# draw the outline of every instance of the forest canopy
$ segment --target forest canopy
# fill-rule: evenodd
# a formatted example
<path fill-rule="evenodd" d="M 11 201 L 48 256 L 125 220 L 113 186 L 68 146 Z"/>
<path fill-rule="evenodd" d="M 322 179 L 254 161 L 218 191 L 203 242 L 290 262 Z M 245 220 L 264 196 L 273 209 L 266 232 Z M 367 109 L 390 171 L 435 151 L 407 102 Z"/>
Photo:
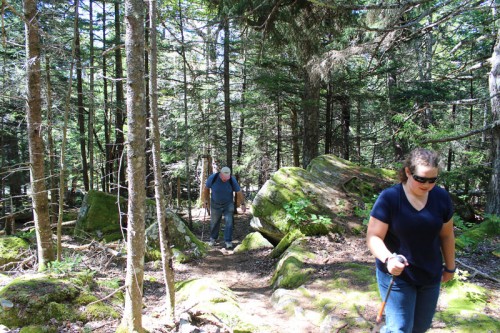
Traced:
<path fill-rule="evenodd" d="M 363 166 L 397 168 L 405 154 L 418 145 L 438 150 L 444 159 L 442 183 L 450 191 L 466 197 L 470 201 L 498 214 L 498 199 L 487 201 L 498 193 L 498 113 L 491 85 L 494 74 L 494 53 L 498 32 L 498 18 L 496 1 L 269 1 L 161 1 L 157 2 L 158 87 L 153 93 L 146 84 L 146 97 L 156 93 L 161 144 L 161 168 L 169 206 L 196 198 L 200 183 L 202 158 L 209 155 L 217 166 L 230 165 L 246 190 L 250 192 L 260 188 L 273 172 L 284 166 L 306 166 L 315 157 L 323 153 L 334 154 Z M 126 137 L 129 130 L 126 111 L 125 4 L 108 0 L 62 1 L 36 1 L 36 17 L 39 23 L 40 48 L 38 57 L 41 91 L 41 132 L 47 190 L 54 206 L 58 196 L 61 165 L 65 164 L 64 191 L 69 197 L 94 189 L 127 195 Z M 3 1 L 2 8 L 0 131 L 1 157 L 1 217 L 30 210 L 29 145 L 26 112 L 27 78 L 23 4 L 17 1 Z M 149 77 L 149 35 L 148 6 L 144 6 L 145 28 L 145 83 Z M 147 162 L 145 187 L 152 183 L 151 130 L 147 127 Z M 151 115 L 150 104 L 146 102 L 147 114 Z"/>

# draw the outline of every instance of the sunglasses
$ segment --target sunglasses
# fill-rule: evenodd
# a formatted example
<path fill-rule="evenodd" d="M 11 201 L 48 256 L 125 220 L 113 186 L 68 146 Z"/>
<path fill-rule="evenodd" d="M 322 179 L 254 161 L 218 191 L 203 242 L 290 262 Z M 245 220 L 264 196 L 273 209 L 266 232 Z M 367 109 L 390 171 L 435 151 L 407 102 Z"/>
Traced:
<path fill-rule="evenodd" d="M 427 182 L 431 184 L 435 183 L 437 181 L 438 177 L 433 177 L 429 178 L 423 177 L 413 174 L 412 175 L 413 179 L 418 182 L 423 184 Z"/>

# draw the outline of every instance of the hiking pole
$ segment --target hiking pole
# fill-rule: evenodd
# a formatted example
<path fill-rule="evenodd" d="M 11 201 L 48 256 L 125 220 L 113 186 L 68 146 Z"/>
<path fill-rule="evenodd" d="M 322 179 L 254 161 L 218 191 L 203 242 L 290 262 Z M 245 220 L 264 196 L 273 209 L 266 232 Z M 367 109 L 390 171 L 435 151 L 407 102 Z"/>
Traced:
<path fill-rule="evenodd" d="M 388 288 L 384 301 L 382 302 L 378 313 L 376 318 L 376 322 L 378 325 L 381 321 L 384 310 L 392 288 L 394 283 L 394 277 L 395 276 L 391 275 L 391 279 Z M 405 262 L 405 258 L 401 255 L 395 255 L 395 257 L 399 262 L 403 263 Z"/>
<path fill-rule="evenodd" d="M 207 209 L 205 206 L 204 210 L 204 214 L 202 222 L 202 230 L 201 239 L 203 242 L 203 238 L 205 226 L 206 218 Z"/>

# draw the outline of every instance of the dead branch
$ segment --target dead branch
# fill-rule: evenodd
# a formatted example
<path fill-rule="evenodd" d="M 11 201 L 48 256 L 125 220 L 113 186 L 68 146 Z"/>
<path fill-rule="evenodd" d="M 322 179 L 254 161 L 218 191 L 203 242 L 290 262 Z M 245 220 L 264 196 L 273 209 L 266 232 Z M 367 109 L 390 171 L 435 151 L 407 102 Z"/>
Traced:
<path fill-rule="evenodd" d="M 470 276 L 472 278 L 478 275 L 495 282 L 500 284 L 500 280 L 497 279 L 491 276 L 486 273 L 482 272 L 477 269 L 462 262 L 461 260 L 457 259 L 456 258 L 456 262 L 467 269 L 473 271 Z"/>
<path fill-rule="evenodd" d="M 76 225 L 77 221 L 78 220 L 74 220 L 70 221 L 62 222 L 61 226 L 65 227 L 70 226 Z M 51 228 L 54 229 L 58 228 L 57 227 L 57 223 L 53 223 L 52 225 L 51 223 Z"/>
<path fill-rule="evenodd" d="M 436 143 L 454 141 L 468 137 L 493 129 L 500 125 L 500 120 L 497 120 L 491 124 L 481 128 L 462 134 L 454 136 L 437 139 L 435 139 L 425 140 L 420 142 L 421 144 Z"/>
<path fill-rule="evenodd" d="M 114 291 L 110 294 L 106 296 L 105 297 L 98 300 L 92 302 L 86 305 L 86 307 L 87 307 L 96 303 L 98 303 L 106 300 L 107 299 L 108 299 L 121 290 L 125 289 L 126 288 L 125 284 Z"/>
<path fill-rule="evenodd" d="M 221 328 L 223 331 L 221 332 L 232 332 L 232 331 L 223 321 L 223 320 L 213 313 L 198 310 L 194 311 L 187 311 L 190 316 L 205 320 L 206 321 L 210 324 L 214 325 Z M 211 316 L 215 318 L 217 320 L 210 320 L 207 316 Z"/>

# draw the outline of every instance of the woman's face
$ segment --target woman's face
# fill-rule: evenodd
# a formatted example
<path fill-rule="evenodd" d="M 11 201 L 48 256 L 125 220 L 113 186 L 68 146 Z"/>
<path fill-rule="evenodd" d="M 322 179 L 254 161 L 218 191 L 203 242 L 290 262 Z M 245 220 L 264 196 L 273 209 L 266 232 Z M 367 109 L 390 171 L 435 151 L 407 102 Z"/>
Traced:
<path fill-rule="evenodd" d="M 413 174 L 411 173 L 409 168 L 405 169 L 408 179 L 407 184 L 412 191 L 413 191 L 415 195 L 423 195 L 431 190 L 435 185 L 438 175 L 439 169 L 435 167 L 420 165 L 416 165 Z"/>

